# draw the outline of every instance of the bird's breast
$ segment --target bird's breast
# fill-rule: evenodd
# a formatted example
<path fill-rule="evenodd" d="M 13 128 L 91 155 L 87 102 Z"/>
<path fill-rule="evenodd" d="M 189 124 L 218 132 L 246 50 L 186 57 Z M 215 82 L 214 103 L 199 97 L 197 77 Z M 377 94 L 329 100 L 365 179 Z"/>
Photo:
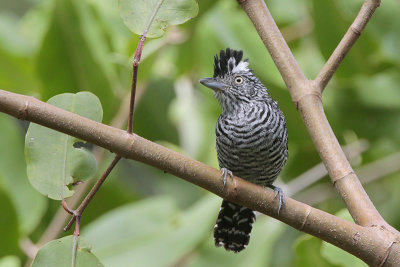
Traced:
<path fill-rule="evenodd" d="M 287 156 L 287 136 L 284 118 L 281 113 L 272 111 L 266 110 L 261 110 L 255 109 L 245 116 L 221 116 L 217 122 L 216 133 L 216 145 L 218 158 L 220 166 L 231 170 L 234 174 L 246 179 L 251 180 L 262 177 L 265 178 L 275 176 L 276 170 L 282 167 Z"/>

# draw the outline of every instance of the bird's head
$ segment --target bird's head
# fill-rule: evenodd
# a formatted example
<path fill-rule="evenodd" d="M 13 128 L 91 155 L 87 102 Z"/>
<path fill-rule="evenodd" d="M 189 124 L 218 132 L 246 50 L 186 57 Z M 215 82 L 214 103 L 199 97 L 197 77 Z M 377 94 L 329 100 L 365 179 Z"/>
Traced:
<path fill-rule="evenodd" d="M 219 101 L 222 107 L 234 104 L 233 102 L 239 103 L 243 102 L 247 103 L 258 100 L 263 99 L 268 96 L 266 89 L 263 85 L 248 67 L 249 64 L 247 59 L 243 60 L 243 52 L 227 48 L 226 51 L 222 50 L 221 49 L 219 58 L 217 54 L 214 58 L 214 74 L 212 78 L 204 78 L 200 80 L 200 83 L 212 89 L 213 89 L 214 94 Z"/>

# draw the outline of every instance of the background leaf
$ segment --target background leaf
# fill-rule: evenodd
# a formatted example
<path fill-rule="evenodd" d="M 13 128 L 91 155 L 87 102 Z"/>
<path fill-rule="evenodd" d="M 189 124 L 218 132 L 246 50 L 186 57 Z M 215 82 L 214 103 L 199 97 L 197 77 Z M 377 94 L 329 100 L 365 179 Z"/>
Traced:
<path fill-rule="evenodd" d="M 44 198 L 35 190 L 30 186 L 26 173 L 26 169 L 25 158 L 23 152 L 23 144 L 21 137 L 23 134 L 21 127 L 17 125 L 15 120 L 3 114 L 0 114 L 0 127 L 1 131 L 0 146 L 6 153 L 0 153 L 0 183 L 4 188 L 8 194 L 10 199 L 12 202 L 18 218 L 18 225 L 19 231 L 23 234 L 30 234 L 40 221 L 45 212 L 47 205 Z"/>
<path fill-rule="evenodd" d="M 151 17 L 159 2 L 161 1 L 162 3 L 156 14 L 147 34 L 147 37 L 154 38 L 162 36 L 166 27 L 169 25 L 176 25 L 181 24 L 196 16 L 198 12 L 198 6 L 197 1 L 193 0 L 139 0 L 141 1 L 133 0 L 119 0 L 120 6 L 120 14 L 123 20 L 130 30 L 139 35 L 143 34 L 145 29 L 149 23 Z"/>
<path fill-rule="evenodd" d="M 68 0 L 56 0 L 54 4 L 51 20 L 36 57 L 37 71 L 43 82 L 43 98 L 47 99 L 57 94 L 68 92 L 91 91 L 100 97 L 105 110 L 106 122 L 116 106 L 115 98 L 114 94 L 121 89 L 116 74 L 114 66 L 106 56 L 109 49 L 106 37 L 101 31 L 99 23 L 95 19 L 93 12 L 88 5 L 86 1 Z"/>
<path fill-rule="evenodd" d="M 40 249 L 35 258 L 32 264 L 32 267 L 54 266 L 65 267 L 71 267 L 72 249 L 74 236 L 68 236 L 60 239 L 54 240 L 48 243 Z M 79 237 L 79 240 L 76 258 L 76 267 L 99 267 L 103 266 L 96 257 L 91 251 L 91 246 L 83 237 Z"/>
<path fill-rule="evenodd" d="M 25 145 L 27 165 L 27 171 L 30 182 L 39 192 L 53 199 L 62 199 L 70 196 L 74 193 L 67 186 L 74 182 L 87 180 L 93 176 L 96 171 L 97 165 L 94 156 L 86 149 L 82 147 L 78 148 L 73 146 L 80 140 L 75 138 L 39 125 L 31 123 L 25 139 Z M 62 94 L 49 99 L 48 103 L 61 108 L 96 121 L 101 122 L 102 116 L 101 104 L 96 96 L 88 92 L 81 92 L 76 94 Z"/>
<path fill-rule="evenodd" d="M 198 244 L 202 241 L 208 232 L 215 218 L 214 214 L 206 212 L 210 209 L 215 209 L 219 204 L 218 197 L 209 195 L 185 211 L 181 212 L 176 206 L 171 197 L 157 197 L 121 207 L 101 217 L 83 230 L 83 233 L 90 242 L 97 244 L 93 251 L 94 251 L 105 265 L 109 267 L 116 266 L 137 266 L 145 263 L 151 266 L 167 266 L 177 262 L 189 251 L 194 250 Z M 193 231 L 193 225 L 197 225 L 196 231 Z M 115 229 L 111 232 L 107 229 Z M 197 223 L 201 220 L 201 224 Z"/>

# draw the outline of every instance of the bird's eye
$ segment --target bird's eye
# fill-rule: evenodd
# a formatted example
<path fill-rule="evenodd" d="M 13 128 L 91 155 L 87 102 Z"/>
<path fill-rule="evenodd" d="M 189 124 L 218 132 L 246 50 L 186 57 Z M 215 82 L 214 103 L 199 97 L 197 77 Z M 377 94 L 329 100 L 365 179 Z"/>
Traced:
<path fill-rule="evenodd" d="M 240 76 L 236 76 L 234 80 L 236 84 L 242 84 L 243 82 L 243 78 Z"/>

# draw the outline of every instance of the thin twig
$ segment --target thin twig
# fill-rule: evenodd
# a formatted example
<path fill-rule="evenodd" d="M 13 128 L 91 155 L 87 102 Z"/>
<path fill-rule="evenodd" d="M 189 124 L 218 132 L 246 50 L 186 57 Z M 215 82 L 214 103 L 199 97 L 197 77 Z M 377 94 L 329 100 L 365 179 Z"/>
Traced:
<path fill-rule="evenodd" d="M 136 93 L 137 81 L 138 68 L 139 66 L 142 53 L 145 40 L 146 40 L 146 36 L 147 30 L 146 33 L 141 36 L 136 50 L 133 62 L 133 70 L 132 81 L 131 90 L 130 105 L 129 110 L 128 125 L 127 132 L 132 134 L 133 130 L 133 120 L 134 106 Z"/>
<path fill-rule="evenodd" d="M 155 17 L 164 1 L 165 0 L 158 0 L 150 17 L 143 31 L 143 33 L 140 38 L 136 50 L 133 62 L 133 73 L 131 89 L 131 95 L 129 112 L 128 123 L 128 127 L 127 132 L 132 134 L 133 130 L 133 117 L 134 107 L 136 92 L 137 78 L 138 70 L 145 40 L 146 40 L 146 37 L 155 18 Z"/>
<path fill-rule="evenodd" d="M 78 234 L 79 236 L 79 227 L 80 217 L 82 216 L 83 212 L 92 199 L 106 179 L 107 177 L 118 162 L 121 158 L 119 155 L 117 155 L 100 178 L 95 184 L 82 202 L 79 206 L 74 212 L 73 210 L 73 216 L 67 225 L 64 229 L 64 231 L 65 231 L 69 230 L 75 221 L 77 222 L 75 231 L 77 236 Z"/>
<path fill-rule="evenodd" d="M 353 46 L 360 36 L 362 32 L 372 16 L 377 7 L 379 7 L 381 0 L 366 0 L 363 4 L 357 16 L 352 24 L 326 63 L 323 67 L 318 75 L 315 80 L 316 85 L 322 93 L 328 83 L 340 65 L 347 54 Z"/>
<path fill-rule="evenodd" d="M 134 106 L 136 94 L 137 82 L 137 78 L 138 70 L 146 36 L 158 10 L 163 2 L 163 0 L 159 0 L 156 7 L 151 16 L 144 30 L 144 34 L 140 37 L 134 57 L 133 64 L 131 91 L 130 102 L 128 116 L 128 125 L 127 132 L 132 135 L 133 129 L 133 122 Z M 65 232 L 70 229 L 74 222 L 76 222 L 75 230 L 73 235 L 79 236 L 79 233 L 81 217 L 85 209 L 113 169 L 122 157 L 117 154 L 114 159 L 107 168 L 100 178 L 92 188 L 88 194 L 77 209 L 73 212 L 73 216 L 67 225 L 64 229 Z M 67 206 L 65 201 L 63 201 L 63 208 L 68 212 L 72 211 Z"/>

